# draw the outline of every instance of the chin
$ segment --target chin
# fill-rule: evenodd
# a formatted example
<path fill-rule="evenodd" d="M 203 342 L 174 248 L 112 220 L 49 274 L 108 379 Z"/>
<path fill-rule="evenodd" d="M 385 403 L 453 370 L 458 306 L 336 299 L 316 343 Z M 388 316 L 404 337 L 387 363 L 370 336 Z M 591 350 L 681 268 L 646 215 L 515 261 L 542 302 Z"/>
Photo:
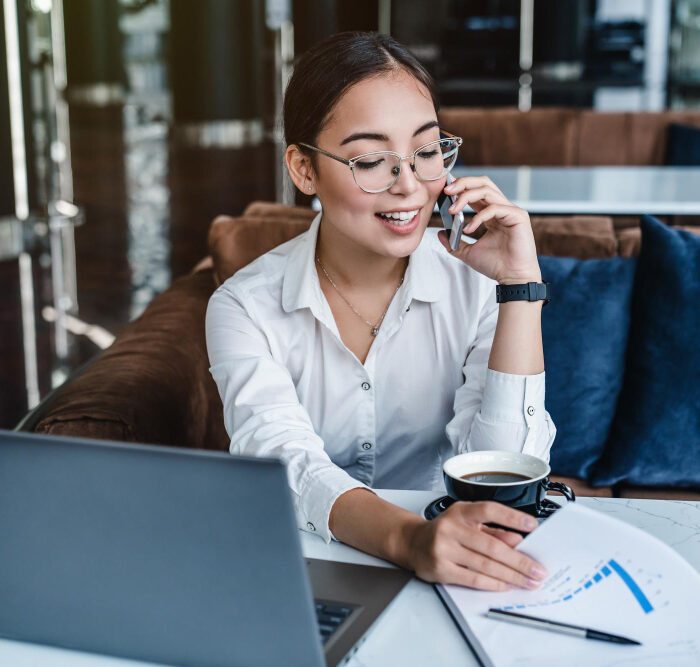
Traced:
<path fill-rule="evenodd" d="M 421 224 L 414 230 L 404 236 L 396 236 L 392 238 L 387 238 L 383 235 L 382 243 L 378 245 L 381 254 L 393 257 L 400 258 L 406 257 L 414 252 L 421 242 L 427 226 Z"/>

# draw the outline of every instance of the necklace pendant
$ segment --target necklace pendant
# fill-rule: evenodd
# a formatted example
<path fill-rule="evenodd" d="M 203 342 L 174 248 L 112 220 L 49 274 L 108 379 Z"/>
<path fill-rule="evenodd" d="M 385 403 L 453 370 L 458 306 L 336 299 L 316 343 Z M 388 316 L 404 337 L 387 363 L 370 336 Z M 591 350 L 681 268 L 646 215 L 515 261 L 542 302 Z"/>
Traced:
<path fill-rule="evenodd" d="M 375 326 L 373 326 L 371 330 L 371 335 L 376 337 L 377 336 L 379 332 L 379 328 Z"/>

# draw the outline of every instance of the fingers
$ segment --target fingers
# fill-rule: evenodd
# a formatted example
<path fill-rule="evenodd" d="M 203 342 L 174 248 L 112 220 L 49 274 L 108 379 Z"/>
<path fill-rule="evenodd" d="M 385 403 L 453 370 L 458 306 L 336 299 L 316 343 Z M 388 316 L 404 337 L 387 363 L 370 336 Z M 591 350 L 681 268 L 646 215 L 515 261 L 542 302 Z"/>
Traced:
<path fill-rule="evenodd" d="M 491 576 L 524 588 L 536 588 L 547 575 L 544 567 L 523 553 L 515 550 L 508 542 L 493 535 L 494 529 L 480 526 L 480 532 L 474 532 L 474 522 L 484 523 L 488 522 L 528 532 L 532 530 L 538 525 L 536 519 L 524 513 L 501 504 L 492 502 L 481 503 L 455 503 L 450 509 L 463 520 L 463 524 L 471 529 L 460 533 L 460 540 L 465 550 L 479 554 L 469 562 L 461 562 L 471 568 Z M 507 539 L 513 544 L 517 537 Z"/>
<path fill-rule="evenodd" d="M 448 209 L 450 213 L 455 214 L 464 209 L 468 204 L 474 211 L 479 211 L 489 204 L 499 204 L 510 205 L 510 203 L 504 195 L 498 191 L 486 186 L 478 188 L 469 189 L 461 193 L 453 204 Z M 479 203 L 484 201 L 484 204 Z"/>
<path fill-rule="evenodd" d="M 513 587 L 504 581 L 495 578 L 467 567 L 456 564 L 450 564 L 445 571 L 443 583 L 460 585 L 476 589 L 490 591 L 504 591 Z"/>
<path fill-rule="evenodd" d="M 450 512 L 456 514 L 462 518 L 465 523 L 470 523 L 475 521 L 479 523 L 494 523 L 504 527 L 524 532 L 530 532 L 539 526 L 537 519 L 530 515 L 497 502 L 490 501 L 478 502 L 468 502 L 460 501 L 453 504 L 445 513 Z"/>
<path fill-rule="evenodd" d="M 463 544 L 465 548 L 464 561 L 459 563 L 484 574 L 521 588 L 534 589 L 538 587 L 546 575 L 546 570 L 538 563 L 521 552 L 515 550 L 499 540 L 482 532 L 478 534 L 468 534 Z"/>
<path fill-rule="evenodd" d="M 490 223 L 494 222 L 505 227 L 511 227 L 523 221 L 528 214 L 524 210 L 509 204 L 490 204 L 476 213 L 468 224 L 465 225 L 463 233 L 471 233 L 478 228 L 482 223 L 488 227 Z"/>
<path fill-rule="evenodd" d="M 476 574 L 481 575 L 505 584 L 504 589 L 509 587 L 533 590 L 539 587 L 540 581 L 525 576 L 495 560 L 474 551 L 465 550 L 464 555 L 464 560 L 458 563 Z"/>
<path fill-rule="evenodd" d="M 483 187 L 491 188 L 504 197 L 505 196 L 495 183 L 486 175 L 471 177 L 462 177 L 457 179 L 451 184 L 445 188 L 445 191 L 453 195 L 466 189 L 471 189 Z"/>
<path fill-rule="evenodd" d="M 524 539 L 523 536 L 516 532 L 494 528 L 483 525 L 481 529 L 484 532 L 502 541 L 510 547 L 513 548 L 517 546 Z"/>

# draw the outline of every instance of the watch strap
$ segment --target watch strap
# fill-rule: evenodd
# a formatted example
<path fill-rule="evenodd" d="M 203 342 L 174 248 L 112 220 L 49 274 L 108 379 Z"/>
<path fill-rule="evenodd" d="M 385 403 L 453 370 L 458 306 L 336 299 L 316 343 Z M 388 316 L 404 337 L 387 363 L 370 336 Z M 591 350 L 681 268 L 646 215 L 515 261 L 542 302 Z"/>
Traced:
<path fill-rule="evenodd" d="M 496 299 L 498 303 L 526 300 L 527 301 L 534 301 L 543 300 L 545 306 L 551 299 L 551 285 L 547 282 L 542 283 L 532 282 L 522 284 L 512 284 L 506 285 L 498 284 L 496 287 Z"/>

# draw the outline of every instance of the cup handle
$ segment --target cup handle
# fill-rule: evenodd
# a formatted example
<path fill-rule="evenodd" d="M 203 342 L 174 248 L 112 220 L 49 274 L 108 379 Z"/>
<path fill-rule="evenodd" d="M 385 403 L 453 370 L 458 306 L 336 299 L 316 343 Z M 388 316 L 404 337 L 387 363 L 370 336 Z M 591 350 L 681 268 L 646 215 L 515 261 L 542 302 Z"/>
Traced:
<path fill-rule="evenodd" d="M 573 490 L 567 485 L 563 483 L 559 482 L 554 482 L 547 480 L 545 487 L 545 491 L 555 491 L 560 493 L 566 498 L 568 502 L 572 502 L 576 500 L 575 494 Z"/>
<path fill-rule="evenodd" d="M 543 485 L 545 491 L 554 491 L 562 494 L 567 500 L 567 502 L 572 502 L 576 500 L 574 491 L 566 484 L 559 482 L 553 482 L 546 478 L 546 481 Z M 552 515 L 560 506 L 557 504 L 545 498 L 544 498 L 537 508 L 536 512 L 537 518 L 546 518 Z"/>

